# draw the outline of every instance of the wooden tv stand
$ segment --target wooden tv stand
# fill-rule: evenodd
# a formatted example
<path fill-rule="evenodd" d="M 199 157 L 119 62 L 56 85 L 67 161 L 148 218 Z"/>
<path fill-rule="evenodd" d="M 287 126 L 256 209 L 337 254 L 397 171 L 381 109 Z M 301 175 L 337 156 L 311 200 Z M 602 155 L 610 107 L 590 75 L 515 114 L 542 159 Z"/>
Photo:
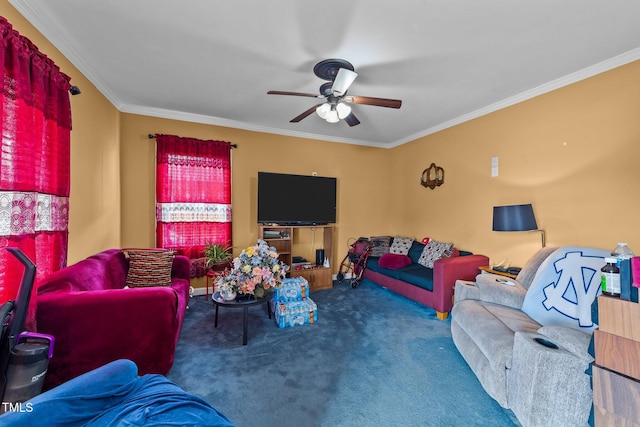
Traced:
<path fill-rule="evenodd" d="M 292 269 L 292 244 L 295 233 L 303 229 L 322 229 L 323 233 L 323 248 L 325 252 L 324 256 L 332 262 L 333 234 L 333 225 L 293 226 L 265 225 L 259 223 L 259 229 L 258 238 L 264 240 L 271 246 L 275 247 L 279 255 L 279 260 L 290 267 L 289 274 L 292 277 L 304 277 L 308 282 L 311 291 L 323 289 L 331 288 L 333 284 L 331 268 L 327 268 L 322 266 L 316 266 L 312 268 L 296 270 Z"/>

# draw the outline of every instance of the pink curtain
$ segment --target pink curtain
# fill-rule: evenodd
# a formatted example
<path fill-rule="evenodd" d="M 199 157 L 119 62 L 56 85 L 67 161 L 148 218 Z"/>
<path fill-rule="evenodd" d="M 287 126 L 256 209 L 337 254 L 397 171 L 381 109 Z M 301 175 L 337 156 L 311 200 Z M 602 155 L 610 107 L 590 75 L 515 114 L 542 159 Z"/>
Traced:
<path fill-rule="evenodd" d="M 171 248 L 194 259 L 201 258 L 207 243 L 232 244 L 231 193 L 231 144 L 227 142 L 180 137 L 169 135 L 156 135 L 157 150 L 156 179 L 156 245 L 160 247 Z M 204 275 L 203 270 L 194 272 L 194 276 Z"/>
<path fill-rule="evenodd" d="M 70 144 L 71 114 L 69 96 L 70 79 L 30 41 L 17 33 L 4 18 L 0 16 L 0 35 L 2 42 L 0 49 L 0 60 L 3 64 L 1 109 L 0 196 L 0 303 L 15 298 L 23 270 L 22 266 L 4 248 L 17 246 L 37 265 L 36 281 L 66 265 L 68 234 L 68 213 L 70 182 Z M 35 295 L 34 291 L 26 324 L 29 329 L 35 328 Z"/>

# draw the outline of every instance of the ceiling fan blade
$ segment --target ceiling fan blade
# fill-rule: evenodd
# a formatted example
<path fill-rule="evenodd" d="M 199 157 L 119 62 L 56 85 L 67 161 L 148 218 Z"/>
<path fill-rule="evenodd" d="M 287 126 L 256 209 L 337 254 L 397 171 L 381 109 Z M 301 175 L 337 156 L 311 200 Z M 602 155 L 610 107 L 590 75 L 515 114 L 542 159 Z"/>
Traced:
<path fill-rule="evenodd" d="M 291 123 L 295 123 L 299 122 L 303 119 L 314 113 L 317 108 L 322 105 L 324 104 L 322 103 L 314 106 L 297 116 L 291 120 L 290 121 Z"/>
<path fill-rule="evenodd" d="M 355 79 L 359 75 L 353 71 L 349 70 L 345 68 L 340 68 L 336 76 L 331 89 L 334 96 L 341 96 L 345 94 Z"/>
<path fill-rule="evenodd" d="M 351 127 L 360 124 L 360 122 L 353 113 L 351 113 L 343 120 Z"/>
<path fill-rule="evenodd" d="M 303 93 L 296 92 L 282 91 L 277 91 L 271 90 L 267 92 L 267 94 L 278 95 L 303 96 L 306 97 L 320 98 L 323 98 L 323 96 L 317 94 Z"/>
<path fill-rule="evenodd" d="M 361 104 L 368 105 L 385 107 L 398 109 L 402 106 L 402 101 L 400 100 L 381 98 L 370 97 L 356 96 L 349 96 L 344 98 L 345 102 L 350 102 L 356 104 Z"/>

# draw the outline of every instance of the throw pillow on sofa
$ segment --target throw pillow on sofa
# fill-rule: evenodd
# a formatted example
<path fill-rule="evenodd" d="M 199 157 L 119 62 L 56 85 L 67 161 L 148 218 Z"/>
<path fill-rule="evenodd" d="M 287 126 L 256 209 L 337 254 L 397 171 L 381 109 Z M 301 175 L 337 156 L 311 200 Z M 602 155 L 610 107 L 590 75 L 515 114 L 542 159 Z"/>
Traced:
<path fill-rule="evenodd" d="M 389 253 L 382 255 L 379 260 L 378 265 L 382 268 L 391 269 L 393 270 L 408 266 L 412 263 L 411 259 L 406 255 Z"/>
<path fill-rule="evenodd" d="M 449 243 L 439 242 L 434 240 L 430 240 L 425 246 L 419 259 L 418 262 L 421 265 L 428 268 L 433 268 L 435 261 L 442 258 L 448 258 L 452 256 L 453 252 L 453 244 Z"/>
<path fill-rule="evenodd" d="M 393 254 L 408 255 L 409 251 L 414 240 L 413 238 L 408 238 L 395 236 L 393 239 L 389 252 Z"/>
<path fill-rule="evenodd" d="M 375 257 L 380 257 L 385 254 L 389 253 L 392 237 L 390 236 L 373 236 L 369 239 L 370 241 L 370 246 L 371 250 L 370 252 L 370 256 Z"/>
<path fill-rule="evenodd" d="M 174 256 L 174 252 L 170 250 L 156 249 L 127 249 L 122 251 L 124 252 L 129 261 L 129 268 L 127 273 L 126 284 L 129 288 L 136 287 L 167 286 L 171 286 L 171 272 Z"/>
<path fill-rule="evenodd" d="M 591 307 L 594 300 L 601 291 L 600 281 L 601 277 L 600 269 L 605 265 L 605 257 L 610 256 L 608 251 L 596 248 L 572 246 L 565 246 L 554 251 L 541 263 L 531 283 L 522 303 L 522 311 L 534 320 L 542 325 L 560 325 L 575 328 L 589 333 L 598 326 L 593 322 Z"/>

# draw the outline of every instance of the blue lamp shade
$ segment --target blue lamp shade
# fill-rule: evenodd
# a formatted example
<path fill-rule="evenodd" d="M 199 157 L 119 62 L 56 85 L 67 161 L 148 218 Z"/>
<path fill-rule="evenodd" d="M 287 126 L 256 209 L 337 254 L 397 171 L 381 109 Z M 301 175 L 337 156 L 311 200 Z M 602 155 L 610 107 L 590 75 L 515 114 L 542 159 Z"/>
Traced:
<path fill-rule="evenodd" d="M 531 203 L 519 205 L 497 206 L 493 208 L 493 231 L 526 231 L 537 230 L 538 228 Z"/>

